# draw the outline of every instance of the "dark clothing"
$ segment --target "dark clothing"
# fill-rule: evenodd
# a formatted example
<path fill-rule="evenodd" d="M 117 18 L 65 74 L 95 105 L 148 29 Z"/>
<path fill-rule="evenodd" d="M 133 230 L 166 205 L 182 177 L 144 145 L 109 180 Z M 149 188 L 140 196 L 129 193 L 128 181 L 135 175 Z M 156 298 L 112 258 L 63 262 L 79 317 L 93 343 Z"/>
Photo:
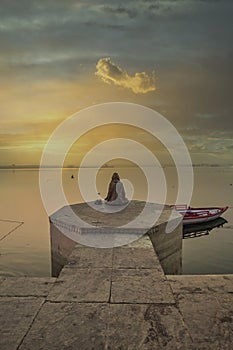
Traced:
<path fill-rule="evenodd" d="M 110 202 L 116 199 L 117 198 L 116 185 L 117 182 L 113 180 L 112 180 L 109 185 L 108 192 L 108 193 L 105 199 L 106 201 L 110 201 Z"/>

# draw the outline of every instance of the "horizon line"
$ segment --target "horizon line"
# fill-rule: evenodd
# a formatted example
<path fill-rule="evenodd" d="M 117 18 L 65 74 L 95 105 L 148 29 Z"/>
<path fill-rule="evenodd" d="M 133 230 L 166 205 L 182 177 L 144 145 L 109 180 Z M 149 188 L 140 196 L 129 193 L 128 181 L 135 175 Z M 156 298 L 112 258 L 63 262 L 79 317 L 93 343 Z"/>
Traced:
<path fill-rule="evenodd" d="M 60 169 L 70 169 L 89 168 L 96 168 L 100 167 L 96 165 L 90 166 L 80 166 L 70 165 L 66 166 L 52 165 L 45 166 L 35 165 L 17 165 L 13 164 L 15 165 L 0 165 L 0 169 L 9 169 L 13 170 L 16 169 L 41 169 L 39 168 L 46 169 L 53 169 L 51 168 Z M 195 167 L 203 167 L 205 166 L 214 167 L 233 166 L 233 163 L 218 164 L 216 163 L 193 163 L 191 166 Z M 126 165 L 128 166 L 122 165 L 106 165 L 99 168 L 104 168 L 108 169 L 122 167 L 138 167 L 135 165 Z M 164 164 L 160 166 L 164 168 L 167 167 L 176 167 L 176 165 L 174 164 Z M 159 166 L 146 164 L 143 166 L 148 167 L 157 167 Z M 186 166 L 190 166 L 190 165 L 183 164 L 183 165 L 181 163 L 181 166 Z"/>

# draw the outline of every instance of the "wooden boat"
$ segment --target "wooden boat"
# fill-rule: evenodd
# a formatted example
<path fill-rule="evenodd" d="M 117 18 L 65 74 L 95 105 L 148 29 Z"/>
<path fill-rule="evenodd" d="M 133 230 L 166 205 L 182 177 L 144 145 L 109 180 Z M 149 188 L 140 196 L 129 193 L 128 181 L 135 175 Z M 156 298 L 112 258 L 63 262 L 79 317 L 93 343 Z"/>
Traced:
<path fill-rule="evenodd" d="M 176 205 L 171 207 L 175 208 L 182 216 L 183 214 L 183 225 L 193 224 L 211 221 L 216 219 L 222 215 L 228 208 L 228 206 L 224 207 L 213 207 L 201 208 L 187 207 L 187 205 Z"/>

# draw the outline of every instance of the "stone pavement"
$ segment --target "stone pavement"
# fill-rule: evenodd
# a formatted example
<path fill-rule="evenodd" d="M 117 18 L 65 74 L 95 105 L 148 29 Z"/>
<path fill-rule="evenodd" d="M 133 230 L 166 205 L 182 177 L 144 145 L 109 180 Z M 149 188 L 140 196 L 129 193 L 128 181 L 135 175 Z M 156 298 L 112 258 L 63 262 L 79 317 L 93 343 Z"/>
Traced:
<path fill-rule="evenodd" d="M 97 249 L 77 245 L 70 257 L 69 262 L 62 270 L 58 278 L 0 278 L 0 323 L 1 329 L 0 350 L 92 350 L 117 350 L 188 349 L 233 349 L 233 275 L 220 276 L 165 276 L 149 239 L 147 236 L 127 246 L 110 249 Z"/>

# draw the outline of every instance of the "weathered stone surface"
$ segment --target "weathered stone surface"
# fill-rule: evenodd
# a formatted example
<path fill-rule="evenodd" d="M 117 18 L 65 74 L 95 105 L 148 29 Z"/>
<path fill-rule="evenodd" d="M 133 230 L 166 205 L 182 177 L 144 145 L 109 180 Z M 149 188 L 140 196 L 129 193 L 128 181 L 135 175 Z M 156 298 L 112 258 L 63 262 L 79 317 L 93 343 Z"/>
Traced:
<path fill-rule="evenodd" d="M 125 249 L 136 248 L 140 248 L 151 249 L 151 241 L 148 235 L 146 234 L 143 236 L 142 236 L 138 239 L 129 243 L 126 245 L 121 246 L 121 248 L 127 248 Z"/>
<path fill-rule="evenodd" d="M 149 236 L 160 262 L 165 274 L 181 274 L 182 270 L 182 224 L 179 217 L 180 213 L 178 217 L 174 219 L 169 222 L 169 224 L 175 225 L 171 233 L 166 233 L 167 225 L 167 220 L 164 220 L 164 223 L 152 228 L 148 233 Z"/>
<path fill-rule="evenodd" d="M 112 268 L 113 250 L 111 249 L 104 248 L 106 249 L 88 247 L 82 246 L 83 247 L 78 246 L 80 247 L 76 247 L 68 259 L 68 263 L 67 267 L 88 268 Z"/>
<path fill-rule="evenodd" d="M 167 223 L 164 223 L 157 227 L 151 229 L 148 233 L 149 236 L 155 248 L 155 250 L 159 252 L 159 254 L 160 260 L 164 260 L 167 256 L 172 254 L 176 252 L 177 251 L 181 251 L 182 249 L 182 226 L 178 225 L 174 231 L 170 233 L 165 233 Z"/>
<path fill-rule="evenodd" d="M 145 350 L 180 349 L 184 350 L 203 349 L 231 349 L 233 342 L 233 275 L 219 276 L 165 276 L 147 235 L 125 246 L 108 249 L 98 249 L 77 245 L 69 257 L 71 247 L 75 246 L 74 242 L 66 242 L 65 259 L 70 262 L 62 271 L 59 278 L 0 278 L 0 325 L 1 329 L 0 350 L 64 350 Z M 166 223 L 152 229 L 152 243 L 162 262 L 166 272 L 180 269 L 180 227 L 173 233 L 166 234 L 164 230 Z M 61 254 L 60 240 L 56 240 L 56 253 Z M 163 214 L 167 219 L 168 212 Z"/>
<path fill-rule="evenodd" d="M 48 296 L 48 300 L 59 301 L 66 301 L 89 302 L 107 302 L 109 299 L 110 288 L 111 274 L 111 269 L 80 269 L 82 268 L 77 269 L 67 268 L 65 272 L 62 276 L 58 278 Z"/>
<path fill-rule="evenodd" d="M 0 304 L 1 313 L 0 324 L 3 335 L 0 339 L 0 350 L 58 349 L 71 350 L 76 349 L 111 350 L 115 349 L 122 350 L 182 349 L 186 350 L 199 349 L 231 349 L 233 342 L 233 310 L 232 275 L 220 276 L 164 276 L 162 269 L 158 265 L 157 257 L 152 255 L 150 246 L 142 238 L 141 242 L 135 242 L 127 247 L 100 250 L 91 248 L 78 246 L 70 257 L 70 265 L 64 268 L 59 278 L 0 278 L 0 294 L 11 297 L 0 297 Z M 40 308 L 44 299 L 48 293 L 47 302 Z M 32 294 L 38 298 L 31 298 Z M 101 268 L 102 263 L 106 268 Z M 174 299 L 176 295 L 176 304 Z"/>
<path fill-rule="evenodd" d="M 163 259 L 160 262 L 164 272 L 169 275 L 177 275 L 181 274 L 182 268 L 182 261 L 181 250 L 177 250 L 177 251 L 169 255 L 168 255 Z"/>
<path fill-rule="evenodd" d="M 153 249 L 152 244 L 149 250 L 149 248 L 126 248 L 122 247 L 118 248 L 114 248 L 113 255 L 113 267 L 117 269 L 118 268 L 130 268 L 151 269 L 155 269 L 159 271 L 162 276 L 164 274 L 158 259 Z"/>
<path fill-rule="evenodd" d="M 7 277 L 0 277 L 0 286 L 6 278 Z"/>
<path fill-rule="evenodd" d="M 1 331 L 0 342 L 0 350 L 16 350 L 29 328 L 41 306 L 45 299 L 39 298 L 14 298 L 2 297 L 0 300 L 0 327 Z"/>
<path fill-rule="evenodd" d="M 195 349 L 186 327 L 179 312 L 175 306 L 152 305 L 136 305 L 119 304 L 115 305 L 110 305 L 110 317 L 107 335 L 107 344 L 106 349 L 111 350 L 120 349 L 125 350 L 129 349 L 136 350 L 157 350 L 166 349 L 170 350 L 175 349 L 190 350 Z"/>
<path fill-rule="evenodd" d="M 222 308 L 227 310 L 233 312 L 233 293 L 220 294 L 220 293 L 218 294 L 214 294 L 219 304 Z"/>
<path fill-rule="evenodd" d="M 108 317 L 108 306 L 103 304 L 90 304 L 68 303 L 54 303 L 46 302 L 40 311 L 33 325 L 19 349 L 20 350 L 61 350 L 104 350 L 106 331 L 106 321 Z"/>
<path fill-rule="evenodd" d="M 172 289 L 174 293 L 178 294 L 191 293 L 224 293 L 228 292 L 229 293 L 233 293 L 233 275 L 184 275 L 182 276 L 167 276 L 167 278 L 170 283 Z"/>
<path fill-rule="evenodd" d="M 166 273 L 181 273 L 182 232 L 182 224 L 180 221 L 181 215 L 175 211 L 171 210 L 170 206 L 153 203 L 147 203 L 143 201 L 133 200 L 126 207 L 118 208 L 104 204 L 95 208 L 94 203 L 80 203 L 69 206 L 65 206 L 50 216 L 50 226 L 52 257 L 52 267 L 53 275 L 57 276 L 61 266 L 59 262 L 59 256 L 62 262 L 66 260 L 70 251 L 70 247 L 74 246 L 75 241 L 87 246 L 93 246 L 103 248 L 109 248 L 127 245 L 129 249 L 133 248 L 129 242 L 140 241 L 140 238 L 149 231 L 150 238 L 153 244 L 154 249 L 158 254 L 162 267 Z M 174 224 L 173 228 L 178 225 L 171 233 L 166 233 L 165 230 L 168 220 Z M 133 221 L 137 216 L 138 222 Z M 143 243 L 147 242 L 143 236 Z M 143 211 L 145 204 L 147 209 Z M 109 265 L 106 260 L 105 264 Z M 138 215 L 143 212 L 143 215 Z M 92 264 L 90 261 L 90 268 Z"/>
<path fill-rule="evenodd" d="M 167 221 L 171 216 L 174 220 L 181 215 L 176 212 L 172 211 L 168 205 L 164 206 L 160 204 L 136 200 L 132 200 L 125 206 L 108 206 L 104 202 L 102 206 L 95 206 L 94 203 L 81 203 L 75 204 L 61 208 L 50 216 L 50 220 L 56 224 L 63 223 L 73 225 L 77 225 L 77 217 L 81 218 L 80 224 L 87 223 L 97 227 L 95 228 L 106 227 L 111 228 L 125 225 L 132 222 L 140 215 L 147 205 L 147 210 L 143 214 L 138 222 L 136 227 L 132 225 L 132 227 L 137 229 L 138 226 L 147 228 L 149 229 L 152 225 L 148 227 L 148 214 L 150 218 L 149 222 L 155 222 L 152 220 L 158 216 L 158 220 L 154 223 L 157 225 Z M 75 214 L 74 217 L 70 211 L 70 207 Z M 122 232 L 126 231 L 128 228 L 124 228 Z"/>
<path fill-rule="evenodd" d="M 179 296 L 179 307 L 183 316 L 184 321 L 188 327 L 190 335 L 196 344 L 198 349 L 231 349 L 233 342 L 233 312 L 221 306 L 214 295 L 208 294 L 184 294 Z"/>
<path fill-rule="evenodd" d="M 0 296 L 37 296 L 46 297 L 48 294 L 54 283 L 56 279 L 57 278 L 50 278 L 30 277 L 11 277 L 3 279 L 2 283 L 0 283 Z"/>
<path fill-rule="evenodd" d="M 167 279 L 157 271 L 153 269 L 122 269 L 120 270 L 114 270 L 112 275 L 111 298 L 111 302 L 116 303 L 122 303 L 120 302 L 129 303 L 175 303 L 169 283 L 165 280 Z"/>
<path fill-rule="evenodd" d="M 50 223 L 50 229 L 51 251 L 51 264 L 52 276 L 57 277 L 64 266 L 67 264 L 69 256 L 74 249 L 76 244 L 73 240 L 70 239 L 58 230 L 54 225 Z"/>

